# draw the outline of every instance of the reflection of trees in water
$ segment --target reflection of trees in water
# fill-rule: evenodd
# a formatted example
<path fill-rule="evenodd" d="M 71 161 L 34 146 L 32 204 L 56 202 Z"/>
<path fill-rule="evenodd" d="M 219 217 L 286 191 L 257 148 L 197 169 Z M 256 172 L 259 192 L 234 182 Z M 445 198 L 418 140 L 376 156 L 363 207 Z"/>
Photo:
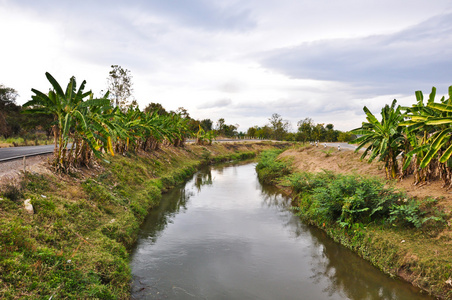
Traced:
<path fill-rule="evenodd" d="M 312 281 L 317 284 L 321 282 L 326 285 L 325 291 L 331 296 L 338 294 L 345 298 L 352 299 L 426 299 L 426 295 L 421 295 L 417 293 L 415 288 L 407 284 L 402 285 L 399 281 L 391 279 L 349 250 L 335 242 L 327 236 L 325 232 L 320 229 L 304 224 L 299 217 L 290 211 L 291 199 L 282 195 L 278 191 L 275 187 L 261 185 L 261 192 L 264 206 L 271 207 L 276 207 L 282 212 L 288 212 L 282 215 L 284 226 L 294 233 L 295 238 L 302 236 L 306 239 L 310 239 L 312 263 Z"/>
<path fill-rule="evenodd" d="M 407 284 L 403 284 L 399 281 L 391 279 L 349 250 L 338 244 L 328 237 L 324 231 L 312 227 L 311 232 L 313 245 L 311 254 L 314 259 L 312 261 L 312 268 L 313 274 L 312 278 L 316 283 L 327 278 L 328 287 L 324 290 L 331 295 L 338 291 L 344 294 L 350 299 L 426 299 L 426 296 L 418 294 L 415 288 Z"/>
<path fill-rule="evenodd" d="M 184 184 L 172 189 L 162 196 L 162 198 L 158 207 L 151 210 L 148 215 L 140 232 L 145 233 L 141 237 L 145 236 L 150 239 L 151 239 L 154 244 L 159 235 L 173 219 L 179 212 L 186 210 L 188 201 L 194 194 L 192 190 L 187 188 L 187 184 Z"/>
<path fill-rule="evenodd" d="M 299 217 L 294 214 L 290 211 L 292 200 L 291 198 L 280 193 L 280 192 L 276 187 L 267 185 L 262 185 L 258 183 L 259 187 L 261 190 L 262 205 L 269 207 L 276 207 L 279 211 L 284 213 L 281 217 L 283 224 L 283 228 L 288 228 L 290 232 L 294 233 L 294 239 L 302 235 L 302 234 L 306 235 L 307 225 L 302 222 Z"/>
<path fill-rule="evenodd" d="M 258 183 L 260 185 L 261 193 L 262 200 L 263 200 L 262 204 L 268 207 L 276 207 L 281 210 L 287 210 L 290 206 L 290 197 L 287 197 L 283 195 L 278 191 L 276 187 L 265 185 L 261 185 Z"/>
<path fill-rule="evenodd" d="M 195 176 L 194 180 L 194 184 L 198 191 L 199 192 L 201 191 L 201 187 L 207 185 L 212 185 L 213 182 L 212 177 L 212 173 L 210 169 L 206 169 L 201 172 L 198 172 Z"/>

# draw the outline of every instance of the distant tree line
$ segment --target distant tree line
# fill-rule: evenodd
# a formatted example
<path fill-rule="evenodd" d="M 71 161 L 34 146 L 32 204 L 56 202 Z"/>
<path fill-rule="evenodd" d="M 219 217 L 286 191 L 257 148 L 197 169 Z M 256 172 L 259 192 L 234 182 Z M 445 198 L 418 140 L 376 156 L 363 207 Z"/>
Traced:
<path fill-rule="evenodd" d="M 281 140 L 305 142 L 312 141 L 350 141 L 354 136 L 349 133 L 335 130 L 333 124 L 314 123 L 312 119 L 306 118 L 297 122 L 297 130 L 293 132 L 289 121 L 283 119 L 279 114 L 275 113 L 268 119 L 268 123 L 263 126 L 253 126 L 245 132 L 238 132 L 239 124 L 227 124 L 225 118 L 219 118 L 216 122 L 208 118 L 200 120 L 192 118 L 185 108 L 180 107 L 175 111 L 168 111 L 159 103 L 150 102 L 142 111 L 138 107 L 138 103 L 133 97 L 133 85 L 131 72 L 117 65 L 112 65 L 107 79 L 108 91 L 95 100 L 92 91 L 84 92 L 85 82 L 82 82 L 77 91 L 75 78 L 71 78 L 65 91 L 49 73 L 45 74 L 52 85 L 49 91 L 45 93 L 32 89 L 35 94 L 23 107 L 16 104 L 17 90 L 0 84 L 0 135 L 4 138 L 19 137 L 38 144 L 37 137 L 45 137 L 46 141 L 53 137 L 56 145 L 62 145 L 70 141 L 79 143 L 85 154 L 84 161 L 89 162 L 88 148 L 99 154 L 97 149 L 122 152 L 133 144 L 137 148 L 141 142 L 144 148 L 149 144 L 160 143 L 165 140 L 172 144 L 182 144 L 186 138 L 194 138 L 198 144 L 210 144 L 216 137 L 233 138 L 248 138 Z M 136 137 L 141 136 L 141 140 Z"/>
<path fill-rule="evenodd" d="M 284 119 L 279 114 L 275 113 L 268 119 L 269 123 L 261 127 L 257 126 L 250 127 L 247 132 L 246 135 L 252 138 L 282 140 L 304 142 L 314 141 L 327 142 L 347 142 L 357 137 L 351 133 L 335 130 L 333 124 L 328 124 L 324 127 L 324 123 L 315 124 L 311 118 L 306 118 L 297 122 L 297 132 L 290 132 L 290 122 Z"/>
<path fill-rule="evenodd" d="M 49 139 L 52 134 L 52 129 L 51 124 L 53 120 L 53 117 L 49 115 L 41 115 L 32 117 L 22 114 L 23 109 L 22 106 L 16 104 L 16 101 L 18 94 L 15 89 L 0 84 L 0 134 L 5 140 L 11 137 L 20 136 L 26 139 L 34 139 L 35 137 L 34 133 L 37 131 L 42 131 Z"/>
<path fill-rule="evenodd" d="M 46 143 L 53 138 L 58 153 L 59 161 L 55 164 L 62 169 L 66 169 L 79 163 L 86 164 L 90 162 L 91 152 L 98 154 L 103 151 L 111 152 L 115 151 L 123 153 L 125 149 L 141 147 L 155 149 L 158 145 L 166 140 L 169 144 L 182 145 L 186 138 L 195 138 L 198 144 L 209 144 L 218 136 L 232 138 L 239 136 L 238 130 L 239 124 L 227 124 L 223 117 L 216 122 L 210 119 L 197 120 L 191 117 L 185 108 L 180 107 L 175 111 L 168 111 L 159 103 L 150 103 L 141 111 L 138 107 L 138 103 L 133 97 L 133 86 L 131 72 L 117 65 L 112 65 L 107 80 L 108 90 L 103 96 L 95 99 L 92 91 L 84 92 L 85 81 L 77 88 L 75 79 L 73 76 L 64 90 L 56 80 L 48 72 L 46 75 L 52 87 L 46 93 L 33 89 L 33 98 L 22 106 L 15 104 L 19 93 L 14 89 L 0 84 L 0 136 L 15 145 L 37 144 Z M 81 147 L 73 151 L 81 150 L 83 154 L 66 153 L 64 146 L 70 142 Z"/>

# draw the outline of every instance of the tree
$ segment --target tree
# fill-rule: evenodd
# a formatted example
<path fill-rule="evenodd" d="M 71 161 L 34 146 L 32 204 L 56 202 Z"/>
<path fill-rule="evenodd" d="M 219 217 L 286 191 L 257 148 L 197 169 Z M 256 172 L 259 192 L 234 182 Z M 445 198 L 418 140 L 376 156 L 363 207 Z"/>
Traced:
<path fill-rule="evenodd" d="M 55 135 L 55 158 L 54 165 L 57 170 L 65 172 L 74 164 L 78 153 L 88 147 L 96 154 L 100 156 L 98 141 L 103 142 L 106 148 L 111 149 L 111 141 L 105 128 L 104 124 L 95 124 L 96 116 L 89 114 L 92 112 L 91 107 L 109 105 L 108 92 L 102 99 L 92 99 L 92 91 L 84 92 L 86 81 L 83 81 L 77 91 L 75 76 L 71 77 L 65 91 L 61 87 L 52 75 L 46 72 L 46 76 L 54 89 L 45 94 L 33 88 L 32 91 L 35 95 L 23 106 L 30 108 L 24 113 L 50 114 L 54 116 L 56 120 Z M 72 147 L 68 148 L 68 143 L 73 143 Z M 88 96 L 89 100 L 85 100 Z"/>
<path fill-rule="evenodd" d="M 225 120 L 224 118 L 220 118 L 217 122 L 216 127 L 217 133 L 220 135 L 224 135 L 225 131 L 224 133 Z"/>
<path fill-rule="evenodd" d="M 20 113 L 21 109 L 22 108 L 15 103 L 18 94 L 16 90 L 5 86 L 0 84 L 0 134 L 7 138 L 12 135 L 15 135 L 19 133 L 21 129 L 21 124 L 23 124 L 23 119 Z"/>
<path fill-rule="evenodd" d="M 213 128 L 212 129 L 213 123 L 213 121 L 209 119 L 204 119 L 200 121 L 200 124 L 204 131 L 207 132 L 211 131 Z"/>
<path fill-rule="evenodd" d="M 279 114 L 275 113 L 269 119 L 269 120 L 273 130 L 273 138 L 276 140 L 283 140 L 289 129 L 290 125 L 289 121 L 285 120 L 283 120 L 281 116 Z"/>
<path fill-rule="evenodd" d="M 272 128 L 271 128 L 267 125 L 264 126 L 259 128 L 258 129 L 256 132 L 257 137 L 260 139 L 270 139 L 273 133 Z"/>
<path fill-rule="evenodd" d="M 251 138 L 255 138 L 256 137 L 257 129 L 258 131 L 258 126 L 253 126 L 255 127 L 250 127 L 247 131 L 247 136 Z"/>
<path fill-rule="evenodd" d="M 145 113 L 152 113 L 152 112 L 156 113 L 160 115 L 167 115 L 169 114 L 165 109 L 160 103 L 154 103 L 152 102 L 146 106 L 144 110 Z"/>
<path fill-rule="evenodd" d="M 187 110 L 183 107 L 179 107 L 176 111 L 176 113 L 180 115 L 181 117 L 186 119 L 190 119 L 190 116 Z"/>
<path fill-rule="evenodd" d="M 349 132 L 343 132 L 339 131 L 338 133 L 337 140 L 339 142 L 348 142 L 353 140 L 356 136 L 353 135 Z"/>
<path fill-rule="evenodd" d="M 326 131 L 325 135 L 325 139 L 326 141 L 333 142 L 337 141 L 337 137 L 339 133 L 339 131 L 334 130 L 334 125 L 332 124 L 327 124 L 325 127 Z"/>
<path fill-rule="evenodd" d="M 325 137 L 326 129 L 324 128 L 323 123 L 319 123 L 315 125 L 312 130 L 312 136 L 314 140 L 319 141 L 324 141 Z"/>
<path fill-rule="evenodd" d="M 415 184 L 429 180 L 439 175 L 445 182 L 445 186 L 452 187 L 452 174 L 449 169 L 452 165 L 452 161 L 450 158 L 452 154 L 452 144 L 450 139 L 452 135 L 452 85 L 449 89 L 449 98 L 442 97 L 439 104 L 435 102 L 436 88 L 433 87 L 426 106 L 423 101 L 423 94 L 420 90 L 415 92 L 417 103 L 411 107 L 405 108 L 406 112 L 404 116 L 409 120 L 401 123 L 402 126 L 406 126 L 405 131 L 407 143 L 405 148 L 406 158 L 404 165 L 404 171 L 411 167 L 413 170 L 415 180 Z"/>
<path fill-rule="evenodd" d="M 363 109 L 366 114 L 368 122 L 363 122 L 361 127 L 351 131 L 352 134 L 360 135 L 362 136 L 350 142 L 353 144 L 359 144 L 355 152 L 359 151 L 361 148 L 366 147 L 366 148 L 361 158 L 364 159 L 370 151 L 369 162 L 372 162 L 375 158 L 379 157 L 379 161 L 383 161 L 385 164 L 386 174 L 387 178 L 396 178 L 398 171 L 398 167 L 397 156 L 402 152 L 405 139 L 402 133 L 402 127 L 398 125 L 403 121 L 403 117 L 400 106 L 396 106 L 397 101 L 394 99 L 391 106 L 387 105 L 384 106 L 381 111 L 382 120 L 378 121 L 376 117 L 365 106 Z"/>
<path fill-rule="evenodd" d="M 313 129 L 315 125 L 314 124 L 313 120 L 310 118 L 306 118 L 302 120 L 301 120 L 297 123 L 298 129 L 296 139 L 297 141 L 301 141 L 306 142 L 314 139 L 312 135 Z"/>
<path fill-rule="evenodd" d="M 119 107 L 123 110 L 125 110 L 125 107 L 130 105 L 132 102 L 128 100 L 132 96 L 133 90 L 132 85 L 132 77 L 128 69 L 124 69 L 118 65 L 111 65 L 112 70 L 109 73 L 108 82 L 108 86 L 112 103 L 115 107 Z"/>
<path fill-rule="evenodd" d="M 240 125 L 236 124 L 234 125 L 224 125 L 223 130 L 224 128 L 224 135 L 227 137 L 233 137 L 237 135 L 237 130 L 239 126 Z"/>

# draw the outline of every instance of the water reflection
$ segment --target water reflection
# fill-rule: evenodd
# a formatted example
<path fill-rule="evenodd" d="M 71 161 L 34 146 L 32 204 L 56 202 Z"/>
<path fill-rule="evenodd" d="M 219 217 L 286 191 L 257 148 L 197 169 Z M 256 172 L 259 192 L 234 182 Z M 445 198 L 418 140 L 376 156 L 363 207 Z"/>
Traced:
<path fill-rule="evenodd" d="M 335 242 L 323 231 L 315 227 L 307 225 L 301 222 L 297 216 L 291 213 L 285 217 L 284 227 L 289 228 L 295 237 L 299 237 L 308 233 L 311 237 L 311 241 L 314 247 L 311 247 L 312 266 L 311 270 L 313 283 L 318 284 L 325 280 L 327 285 L 323 290 L 330 296 L 339 292 L 349 299 L 385 299 L 389 300 L 414 299 L 435 299 L 424 294 L 417 288 L 397 279 L 392 279 L 380 272 L 368 262 L 360 258 L 348 249 Z M 289 211 L 291 204 L 291 199 L 281 194 L 276 187 L 263 185 L 261 186 L 263 204 L 269 207 L 275 207 L 282 211 Z M 384 281 L 384 285 L 379 284 Z"/>
<path fill-rule="evenodd" d="M 177 214 L 183 212 L 187 210 L 187 204 L 190 197 L 194 195 L 194 191 L 188 190 L 183 186 L 179 186 L 172 189 L 167 193 L 165 198 L 172 200 L 170 201 L 161 201 L 161 202 L 158 208 L 151 210 L 142 226 L 139 235 L 140 238 L 150 238 L 154 243 L 160 234 L 173 219 Z"/>
<path fill-rule="evenodd" d="M 194 175 L 195 177 L 194 184 L 196 187 L 198 192 L 202 191 L 201 190 L 201 187 L 207 185 L 212 185 L 213 182 L 212 177 L 212 173 L 210 168 L 207 168 L 199 172 Z"/>
<path fill-rule="evenodd" d="M 409 285 L 389 278 L 345 248 L 335 243 L 322 231 L 304 224 L 289 210 L 291 199 L 280 195 L 274 187 L 261 186 L 257 180 L 253 165 L 227 166 L 203 170 L 195 175 L 187 184 L 174 189 L 165 195 L 159 208 L 152 211 L 143 226 L 140 238 L 131 259 L 133 277 L 132 290 L 134 299 L 185 299 L 189 298 L 204 299 L 427 299 Z"/>

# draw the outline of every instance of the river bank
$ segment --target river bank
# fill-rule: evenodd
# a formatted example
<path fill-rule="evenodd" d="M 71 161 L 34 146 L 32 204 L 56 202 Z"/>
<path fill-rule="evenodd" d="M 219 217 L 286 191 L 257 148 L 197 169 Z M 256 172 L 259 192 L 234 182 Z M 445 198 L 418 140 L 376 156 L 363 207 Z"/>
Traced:
<path fill-rule="evenodd" d="M 333 148 L 302 147 L 288 150 L 279 155 L 275 165 L 268 166 L 259 171 L 261 177 L 272 182 L 289 191 L 295 199 L 295 208 L 304 220 L 322 229 L 336 241 L 351 249 L 391 276 L 399 277 L 439 298 L 452 299 L 452 233 L 450 224 L 451 212 L 451 199 L 449 191 L 441 188 L 441 183 L 435 182 L 419 187 L 412 186 L 412 180 L 407 178 L 400 182 L 384 182 L 384 167 L 378 163 L 369 164 L 359 160 L 359 155 L 349 151 L 339 151 Z M 366 207 L 361 204 L 367 202 L 380 201 L 380 207 Z M 350 194 L 345 191 L 357 183 L 361 184 Z M 341 194 L 336 204 L 331 200 L 334 193 Z M 365 191 L 369 194 L 375 193 L 375 200 L 361 194 Z M 328 201 L 322 203 L 322 198 L 327 195 Z M 334 203 L 336 211 L 330 209 Z M 326 186 L 321 183 L 328 181 Z M 271 171 L 272 168 L 279 171 Z M 380 218 L 374 217 L 380 214 Z"/>
<path fill-rule="evenodd" d="M 0 214 L 0 299 L 34 298 L 75 298 L 128 299 L 130 295 L 130 285 L 129 250 L 136 240 L 139 227 L 150 209 L 159 203 L 161 193 L 186 179 L 203 164 L 251 158 L 262 150 L 287 147 L 288 143 L 229 143 L 206 146 L 188 145 L 184 148 L 164 147 L 157 151 L 134 155 L 109 157 L 110 163 L 99 163 L 92 167 L 69 175 L 56 175 L 43 165 L 41 172 L 35 168 L 21 177 L 3 185 L 1 189 Z M 32 214 L 26 211 L 23 202 L 29 198 L 33 208 Z"/>

